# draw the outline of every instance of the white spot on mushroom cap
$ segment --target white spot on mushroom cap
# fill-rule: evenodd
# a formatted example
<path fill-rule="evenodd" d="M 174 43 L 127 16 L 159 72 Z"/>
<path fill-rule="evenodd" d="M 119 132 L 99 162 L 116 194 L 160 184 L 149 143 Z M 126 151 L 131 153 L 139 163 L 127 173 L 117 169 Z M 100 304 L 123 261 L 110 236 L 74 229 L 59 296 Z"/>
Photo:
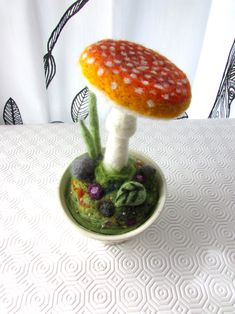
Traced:
<path fill-rule="evenodd" d="M 162 85 L 160 84 L 154 84 L 154 87 L 158 89 L 162 89 L 160 90 L 164 89 Z"/>
<path fill-rule="evenodd" d="M 132 58 L 132 63 L 136 66 L 138 67 L 139 65 L 139 61 L 136 59 Z"/>
<path fill-rule="evenodd" d="M 111 82 L 111 89 L 114 90 L 118 87 L 118 84 L 115 82 Z"/>
<path fill-rule="evenodd" d="M 131 84 L 131 79 L 126 77 L 125 77 L 123 81 L 124 81 L 125 84 Z"/>
<path fill-rule="evenodd" d="M 104 72 L 104 69 L 103 68 L 99 68 L 97 72 L 98 77 L 99 76 L 102 76 Z"/>
<path fill-rule="evenodd" d="M 82 61 L 83 60 L 87 58 L 87 53 L 85 53 L 87 52 L 83 53 L 82 57 Z"/>
<path fill-rule="evenodd" d="M 137 87 L 136 89 L 135 87 L 135 92 L 138 94 L 143 94 L 144 91 L 143 88 Z"/>
<path fill-rule="evenodd" d="M 142 59 L 140 63 L 142 64 L 140 65 L 148 65 L 148 62 L 146 60 Z"/>
<path fill-rule="evenodd" d="M 150 68 L 147 66 L 138 66 L 137 69 L 143 71 L 147 70 L 148 69 Z"/>
<path fill-rule="evenodd" d="M 112 61 L 106 61 L 105 64 L 107 67 L 112 67 L 113 65 Z"/>
<path fill-rule="evenodd" d="M 155 103 L 153 100 L 149 99 L 150 100 L 146 100 L 148 101 L 146 102 L 148 107 L 151 108 L 155 107 L 156 104 Z"/>
<path fill-rule="evenodd" d="M 133 70 L 132 68 L 132 72 L 139 74 L 140 72 L 140 71 L 134 68 Z"/>
<path fill-rule="evenodd" d="M 119 64 L 121 64 L 121 61 L 117 59 L 116 60 L 115 58 L 114 63 Z"/>
<path fill-rule="evenodd" d="M 181 94 L 181 90 L 182 89 L 178 88 L 176 89 L 176 93 Z"/>
<path fill-rule="evenodd" d="M 120 73 L 119 70 L 115 69 L 114 69 L 111 71 L 115 74 L 119 74 Z"/>
<path fill-rule="evenodd" d="M 93 64 L 95 60 L 95 58 L 93 57 L 89 58 L 88 58 L 86 62 L 88 64 Z"/>
<path fill-rule="evenodd" d="M 110 49 L 112 52 L 113 50 L 114 52 L 115 48 L 114 46 L 110 46 L 109 50 Z"/>
<path fill-rule="evenodd" d="M 100 48 L 104 50 L 107 49 L 107 46 L 103 45 L 99 46 L 102 47 Z"/>
<path fill-rule="evenodd" d="M 129 62 L 126 64 L 126 66 L 131 67 L 135 66 L 134 65 L 133 63 Z"/>
<path fill-rule="evenodd" d="M 143 80 L 141 83 L 146 86 L 150 84 L 149 83 L 147 80 Z"/>
<path fill-rule="evenodd" d="M 137 79 L 137 75 L 135 73 L 131 73 L 130 76 L 135 79 L 136 77 Z"/>
<path fill-rule="evenodd" d="M 159 71 L 160 68 L 156 66 L 151 68 L 153 69 L 151 70 L 155 71 Z"/>
<path fill-rule="evenodd" d="M 166 100 L 168 100 L 169 99 L 169 95 L 167 94 L 163 94 L 161 97 Z"/>
<path fill-rule="evenodd" d="M 150 79 L 152 76 L 149 74 L 144 74 L 144 78 L 145 77 L 148 79 Z"/>
<path fill-rule="evenodd" d="M 182 79 L 181 81 L 183 84 L 187 84 L 187 80 L 186 79 Z"/>

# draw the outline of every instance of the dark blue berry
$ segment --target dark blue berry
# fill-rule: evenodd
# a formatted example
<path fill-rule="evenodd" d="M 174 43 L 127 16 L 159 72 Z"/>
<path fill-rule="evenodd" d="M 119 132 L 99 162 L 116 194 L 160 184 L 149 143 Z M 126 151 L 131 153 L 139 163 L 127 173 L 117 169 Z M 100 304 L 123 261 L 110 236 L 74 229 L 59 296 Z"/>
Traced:
<path fill-rule="evenodd" d="M 134 180 L 140 183 L 144 183 L 145 182 L 145 178 L 142 174 L 138 173 L 140 174 L 137 173 L 134 179 L 136 179 Z"/>
<path fill-rule="evenodd" d="M 136 224 L 141 220 L 143 215 L 138 209 L 139 206 L 124 206 L 118 215 L 117 218 L 117 222 L 122 226 L 128 226 L 128 227 L 132 226 Z"/>
<path fill-rule="evenodd" d="M 78 179 L 79 180 L 87 182 L 91 182 L 94 178 L 95 165 L 95 161 L 91 159 L 88 155 L 84 155 L 84 156 L 76 158 L 73 162 L 70 169 L 71 173 L 71 175 Z"/>
<path fill-rule="evenodd" d="M 134 218 L 129 218 L 127 221 L 127 225 L 130 227 L 136 224 L 137 222 L 135 218 L 133 217 Z"/>
<path fill-rule="evenodd" d="M 107 201 L 103 201 L 100 205 L 98 209 L 101 214 L 106 217 L 110 217 L 114 215 L 115 211 L 115 207 L 112 201 L 106 200 Z"/>
<path fill-rule="evenodd" d="M 136 174 L 134 178 L 134 180 L 140 183 L 148 186 L 150 183 L 150 185 L 152 184 L 152 180 L 155 178 L 156 170 L 156 169 L 148 165 L 143 165 L 145 166 L 142 166 L 138 169 Z"/>
<path fill-rule="evenodd" d="M 138 175 L 139 174 L 143 175 L 145 179 L 148 179 L 153 178 L 154 174 L 155 176 L 156 170 L 156 169 L 149 165 L 145 165 L 141 167 L 140 167 L 138 171 Z"/>
<path fill-rule="evenodd" d="M 98 200 L 102 198 L 103 194 L 103 189 L 101 185 L 97 183 L 91 183 L 90 185 L 89 183 L 88 189 L 88 193 L 91 199 Z"/>

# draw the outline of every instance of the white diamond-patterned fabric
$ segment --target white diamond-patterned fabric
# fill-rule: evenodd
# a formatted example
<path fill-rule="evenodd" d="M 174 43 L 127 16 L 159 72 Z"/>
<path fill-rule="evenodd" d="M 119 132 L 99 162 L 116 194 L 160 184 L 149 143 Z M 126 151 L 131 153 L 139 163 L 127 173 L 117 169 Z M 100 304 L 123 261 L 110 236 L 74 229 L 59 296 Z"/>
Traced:
<path fill-rule="evenodd" d="M 58 199 L 58 187 L 60 178 L 64 170 L 73 159 L 84 151 L 84 147 L 77 124 L 57 124 L 30 126 L 0 126 L 0 313 L 31 313 L 116 313 L 235 313 L 235 120 L 186 120 L 165 122 L 139 119 L 137 131 L 131 140 L 130 147 L 146 154 L 158 163 L 167 178 L 168 194 L 165 206 L 157 221 L 141 235 L 125 243 L 114 245 L 108 245 L 85 238 L 77 233 L 63 215 Z"/>

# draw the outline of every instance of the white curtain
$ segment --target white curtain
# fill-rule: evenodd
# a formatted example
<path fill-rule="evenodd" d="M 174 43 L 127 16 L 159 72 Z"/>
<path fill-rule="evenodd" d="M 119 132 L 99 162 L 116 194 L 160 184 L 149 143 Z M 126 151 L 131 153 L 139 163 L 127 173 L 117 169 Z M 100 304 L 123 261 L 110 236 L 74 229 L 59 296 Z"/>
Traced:
<path fill-rule="evenodd" d="M 164 54 L 187 74 L 192 84 L 193 96 L 192 105 L 183 117 L 196 118 L 223 117 L 224 111 L 229 117 L 235 116 L 232 106 L 234 95 L 233 91 L 235 80 L 233 73 L 235 54 L 233 47 L 235 32 L 235 0 L 88 0 L 71 1 L 65 0 L 0 0 L 0 124 L 30 124 L 60 121 L 70 123 L 82 117 L 79 108 L 85 104 L 86 88 L 76 63 L 79 56 L 84 47 L 93 42 L 106 38 L 125 39 L 141 43 Z M 103 104 L 99 104 L 101 119 L 105 117 L 108 109 Z M 214 114 L 210 114 L 214 107 Z M 218 93 L 219 89 L 224 92 Z"/>
<path fill-rule="evenodd" d="M 191 105 L 188 114 L 194 118 L 203 118 L 207 117 L 214 118 L 222 118 L 235 117 L 235 0 L 213 0 L 209 16 L 202 48 L 198 65 L 193 84 L 193 96 Z"/>

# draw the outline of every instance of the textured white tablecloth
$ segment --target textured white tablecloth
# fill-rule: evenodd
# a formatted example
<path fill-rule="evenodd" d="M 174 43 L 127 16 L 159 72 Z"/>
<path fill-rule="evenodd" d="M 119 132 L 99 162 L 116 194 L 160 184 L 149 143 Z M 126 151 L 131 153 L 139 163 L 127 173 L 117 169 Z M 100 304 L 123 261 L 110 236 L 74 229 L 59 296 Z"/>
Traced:
<path fill-rule="evenodd" d="M 199 120 L 175 121 L 163 123 L 150 120 L 139 120 L 138 129 L 130 144 L 131 148 L 147 154 L 161 166 L 166 176 L 168 187 L 168 195 L 166 204 L 158 220 L 145 232 L 134 240 L 114 246 L 109 246 L 80 236 L 64 218 L 58 202 L 57 191 L 59 179 L 68 163 L 84 150 L 83 142 L 80 138 L 78 125 L 54 124 L 42 126 L 0 126 L 0 313 L 21 313 L 25 314 L 48 313 L 165 313 L 235 313 L 235 120 Z"/>

